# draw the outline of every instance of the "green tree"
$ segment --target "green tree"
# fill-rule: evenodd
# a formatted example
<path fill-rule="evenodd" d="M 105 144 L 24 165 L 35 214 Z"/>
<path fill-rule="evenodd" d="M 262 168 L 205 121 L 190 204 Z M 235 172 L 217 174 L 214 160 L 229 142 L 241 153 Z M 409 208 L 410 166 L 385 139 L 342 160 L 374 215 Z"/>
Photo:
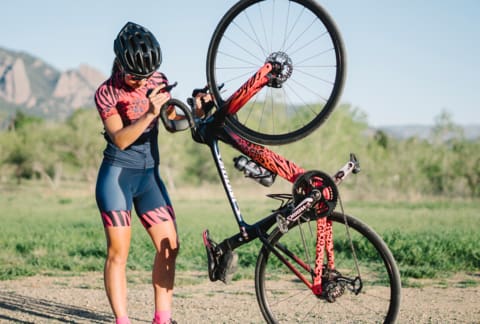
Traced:
<path fill-rule="evenodd" d="M 90 109 L 78 109 L 68 118 L 61 132 L 62 137 L 57 139 L 55 144 L 58 148 L 57 150 L 69 164 L 72 167 L 78 168 L 83 179 L 93 183 L 96 178 L 97 171 L 103 156 L 102 152 L 105 146 L 105 140 L 103 134 L 103 125 L 96 110 Z"/>
<path fill-rule="evenodd" d="M 461 187 L 465 184 L 468 189 L 467 196 L 468 194 L 471 198 L 480 197 L 480 140 L 472 141 L 464 140 L 460 140 L 452 145 L 452 153 L 454 156 L 451 167 L 452 171 Z"/>
<path fill-rule="evenodd" d="M 463 129 L 459 126 L 454 123 L 453 120 L 452 114 L 444 110 L 439 115 L 434 118 L 434 126 L 432 130 L 432 134 L 433 138 L 435 144 L 439 144 L 440 145 L 446 142 L 452 138 L 459 138 L 463 137 Z"/>
<path fill-rule="evenodd" d="M 7 142 L 9 146 L 5 146 L 6 150 L 3 154 L 3 163 L 4 163 L 13 167 L 13 176 L 19 185 L 22 179 L 31 179 L 34 175 L 34 145 L 26 135 L 25 133 L 20 133 L 15 131 L 11 131 L 4 138 L 3 142 Z"/>
<path fill-rule="evenodd" d="M 10 124 L 9 129 L 10 131 L 14 131 L 31 127 L 35 124 L 41 124 L 44 122 L 41 118 L 25 114 L 25 113 L 21 111 L 17 111 Z"/>

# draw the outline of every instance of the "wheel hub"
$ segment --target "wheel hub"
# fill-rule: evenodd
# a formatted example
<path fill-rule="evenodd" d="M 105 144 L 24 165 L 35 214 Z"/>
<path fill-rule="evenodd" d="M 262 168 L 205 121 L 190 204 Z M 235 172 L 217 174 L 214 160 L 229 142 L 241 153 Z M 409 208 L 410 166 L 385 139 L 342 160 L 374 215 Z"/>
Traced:
<path fill-rule="evenodd" d="M 268 86 L 276 88 L 281 88 L 282 84 L 290 77 L 293 71 L 293 64 L 291 59 L 286 53 L 282 52 L 274 52 L 267 57 L 266 62 L 272 64 L 272 70 L 269 75 L 269 79 Z"/>

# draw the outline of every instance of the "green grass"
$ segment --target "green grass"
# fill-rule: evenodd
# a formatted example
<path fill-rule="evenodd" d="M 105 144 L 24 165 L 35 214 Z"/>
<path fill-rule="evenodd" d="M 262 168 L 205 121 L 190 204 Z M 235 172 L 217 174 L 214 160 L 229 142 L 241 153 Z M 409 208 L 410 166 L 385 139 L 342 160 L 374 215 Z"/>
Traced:
<path fill-rule="evenodd" d="M 77 273 L 91 271 L 102 271 L 105 255 L 105 242 L 103 228 L 92 194 L 72 187 L 56 192 L 35 185 L 0 189 L 0 203 L 4 212 L 0 216 L 0 281 L 39 273 L 50 274 L 64 272 Z M 460 272 L 478 272 L 480 268 L 480 202 L 470 201 L 466 202 L 426 202 L 420 203 L 344 202 L 345 211 L 361 219 L 377 231 L 384 239 L 398 261 L 402 278 L 436 278 Z M 178 198 L 172 193 L 177 219 L 181 246 L 177 264 L 179 271 L 206 270 L 206 259 L 202 239 L 202 231 L 208 227 L 213 238 L 218 241 L 235 233 L 237 229 L 230 207 L 221 191 L 217 191 L 208 196 L 204 191 L 200 197 L 196 194 L 184 195 Z M 151 270 L 154 252 L 150 240 L 139 221 L 135 217 L 128 267 L 132 270 Z M 279 204 L 261 196 L 256 200 L 252 198 L 239 199 L 242 213 L 248 222 L 254 222 Z M 240 270 L 235 277 L 252 277 L 260 242 L 253 242 L 238 249 Z M 465 281 L 466 286 L 473 284 Z"/>
<path fill-rule="evenodd" d="M 447 275 L 455 272 L 480 271 L 480 217 L 478 213 L 480 202 L 453 202 L 441 201 L 439 202 L 405 203 L 357 203 L 353 205 L 354 214 L 372 226 L 383 237 L 399 264 L 402 277 L 413 278 L 429 278 Z"/>

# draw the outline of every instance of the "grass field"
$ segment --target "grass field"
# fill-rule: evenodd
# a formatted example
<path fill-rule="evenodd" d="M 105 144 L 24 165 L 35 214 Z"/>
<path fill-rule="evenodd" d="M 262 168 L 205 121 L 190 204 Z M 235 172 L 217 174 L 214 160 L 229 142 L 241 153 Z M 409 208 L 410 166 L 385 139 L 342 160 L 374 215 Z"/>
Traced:
<path fill-rule="evenodd" d="M 74 273 L 89 271 L 102 271 L 105 254 L 105 243 L 102 225 L 91 190 L 74 186 L 55 192 L 36 185 L 0 189 L 0 203 L 4 212 L 0 216 L 0 281 L 39 273 L 50 274 L 67 271 Z M 375 229 L 384 239 L 392 251 L 400 267 L 402 278 L 406 284 L 410 278 L 435 278 L 448 276 L 458 272 L 480 272 L 480 201 L 455 202 L 437 201 L 417 203 L 399 202 L 395 203 L 354 201 L 344 202 L 345 212 L 361 219 Z M 178 263 L 178 270 L 206 270 L 206 259 L 201 237 L 202 230 L 208 228 L 213 238 L 218 241 L 237 232 L 237 227 L 223 192 L 216 189 L 202 188 L 196 191 L 171 193 L 177 217 L 181 247 Z M 133 221 L 133 234 L 128 267 L 135 270 L 150 270 L 153 258 L 152 246 L 139 220 Z M 252 193 L 237 197 L 246 221 L 252 223 L 276 207 L 279 203 L 260 195 L 256 198 Z M 237 275 L 243 277 L 252 276 L 259 244 L 255 241 L 238 249 L 241 268 Z"/>

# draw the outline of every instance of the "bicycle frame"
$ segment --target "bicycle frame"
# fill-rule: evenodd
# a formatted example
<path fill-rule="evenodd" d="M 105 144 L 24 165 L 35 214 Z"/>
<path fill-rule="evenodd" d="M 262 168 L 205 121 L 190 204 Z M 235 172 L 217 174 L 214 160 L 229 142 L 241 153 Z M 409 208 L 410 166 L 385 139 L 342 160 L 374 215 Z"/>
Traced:
<path fill-rule="evenodd" d="M 279 213 L 285 216 L 295 213 L 296 209 L 291 210 L 288 206 L 283 206 L 268 216 L 253 224 L 247 224 L 242 215 L 221 156 L 218 142 L 221 141 L 231 146 L 247 156 L 266 169 L 292 183 L 301 175 L 305 173 L 304 169 L 264 146 L 253 143 L 238 135 L 224 124 L 226 116 L 235 114 L 248 101 L 265 86 L 275 81 L 276 72 L 274 64 L 266 63 L 225 102 L 215 103 L 219 108 L 210 118 L 200 121 L 192 129 L 192 136 L 197 142 L 205 144 L 210 148 L 216 167 L 239 228 L 239 233 L 221 242 L 219 246 L 222 250 L 229 249 L 234 249 L 257 238 L 269 249 L 311 289 L 314 294 L 318 295 L 322 293 L 321 281 L 323 260 L 326 251 L 329 269 L 334 269 L 334 261 L 332 227 L 332 222 L 325 217 L 317 219 L 317 238 L 315 268 L 311 270 L 310 266 L 281 246 L 272 246 L 268 241 L 268 231 L 277 221 L 277 217 Z M 338 184 L 349 174 L 355 171 L 359 164 L 352 155 L 350 161 L 334 175 L 334 181 Z M 306 278 L 293 264 L 276 250 L 279 249 L 292 260 L 313 276 L 313 283 Z"/>
<path fill-rule="evenodd" d="M 345 78 L 345 53 L 340 35 L 330 16 L 315 0 L 240 0 L 222 18 L 214 31 L 208 49 L 206 65 L 207 87 L 194 90 L 187 100 L 189 107 L 174 97 L 160 109 L 161 120 L 168 131 L 173 132 L 190 128 L 194 140 L 208 146 L 238 226 L 238 230 L 219 241 L 211 239 L 209 230 L 205 229 L 202 237 L 206 252 L 208 277 L 212 281 L 229 282 L 236 267 L 237 254 L 232 251 L 256 239 L 260 241 L 254 277 L 257 301 L 264 319 L 270 323 L 307 321 L 318 322 L 335 318 L 339 321 L 353 320 L 391 323 L 395 320 L 399 310 L 401 282 L 398 268 L 391 252 L 378 234 L 359 219 L 344 213 L 337 187 L 349 174 L 359 172 L 358 162 L 352 153 L 348 162 L 331 177 L 320 170 L 307 170 L 271 150 L 269 145 L 284 145 L 298 141 L 312 133 L 327 120 L 339 100 Z M 266 195 L 282 202 L 262 217 L 247 223 L 243 217 L 220 152 L 220 141 L 241 153 L 232 161 L 235 168 L 262 185 L 270 186 L 277 177 L 285 179 L 292 185 L 291 193 Z M 168 120 L 165 107 L 174 106 L 182 110 L 186 118 Z M 192 112 L 199 113 L 199 108 L 203 108 L 202 116 L 193 117 Z M 337 203 L 341 210 L 335 211 Z"/>

